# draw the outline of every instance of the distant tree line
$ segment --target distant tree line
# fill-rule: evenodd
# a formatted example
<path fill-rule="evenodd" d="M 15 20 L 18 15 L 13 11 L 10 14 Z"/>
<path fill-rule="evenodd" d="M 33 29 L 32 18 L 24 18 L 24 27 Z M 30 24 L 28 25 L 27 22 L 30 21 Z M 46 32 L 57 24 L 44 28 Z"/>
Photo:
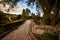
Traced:
<path fill-rule="evenodd" d="M 41 17 L 41 18 L 33 13 L 30 12 L 29 9 L 25 9 L 23 10 L 21 18 L 24 19 L 30 19 L 28 18 L 38 19 L 39 22 L 43 24 L 48 24 L 49 25 L 56 26 L 56 24 L 60 24 L 60 20 L 59 22 L 60 18 L 60 15 L 59 17 L 60 13 L 60 0 L 28 0 L 27 3 L 30 7 L 31 3 L 32 5 L 36 4 L 36 9 L 39 14 L 40 12 L 41 8 L 44 13 L 43 17 Z M 13 0 L 15 1 L 11 0 L 1 0 L 0 3 L 3 3 L 1 4 L 6 5 L 7 2 L 10 6 L 11 4 L 11 8 L 14 8 L 12 7 L 16 6 L 17 2 L 22 1 L 20 0 Z M 28 15 L 31 13 L 31 16 Z M 53 13 L 54 14 L 51 13 L 52 11 Z M 10 18 L 9 20 L 11 21 Z M 9 9 L 8 10 L 9 12 Z M 39 19 L 40 19 L 40 20 L 39 21 Z"/>
<path fill-rule="evenodd" d="M 45 21 L 49 20 L 51 16 L 50 17 L 51 12 L 55 12 L 53 13 L 53 17 L 52 17 L 50 22 L 52 23 L 49 23 L 53 26 L 56 26 L 57 22 L 58 19 L 59 21 L 58 16 L 59 14 L 60 16 L 60 11 L 59 13 L 60 9 L 60 0 L 28 0 L 28 5 L 30 5 L 36 3 L 37 10 L 40 14 L 39 10 L 41 10 L 42 9 L 44 13 L 43 17 L 44 15 L 43 20 Z M 47 22 L 46 21 L 46 23 L 47 23 Z"/>
<path fill-rule="evenodd" d="M 1 11 L 0 12 L 0 24 L 9 23 L 14 21 L 19 20 L 21 19 L 21 15 L 17 15 L 13 14 L 5 13 Z"/>

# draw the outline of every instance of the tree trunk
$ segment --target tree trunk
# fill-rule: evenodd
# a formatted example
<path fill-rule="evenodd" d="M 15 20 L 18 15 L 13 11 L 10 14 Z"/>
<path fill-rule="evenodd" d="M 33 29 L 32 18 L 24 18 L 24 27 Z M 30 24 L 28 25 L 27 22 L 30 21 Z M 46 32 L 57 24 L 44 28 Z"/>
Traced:
<path fill-rule="evenodd" d="M 46 22 L 46 19 L 50 17 L 51 7 L 49 4 L 48 0 L 46 0 L 46 10 L 42 10 L 44 11 L 44 15 L 42 16 L 44 16 L 43 18 Z"/>
<path fill-rule="evenodd" d="M 53 19 L 51 23 L 52 26 L 56 26 L 56 23 L 59 11 L 58 2 L 58 0 L 55 1 L 54 11 L 54 15 Z"/>

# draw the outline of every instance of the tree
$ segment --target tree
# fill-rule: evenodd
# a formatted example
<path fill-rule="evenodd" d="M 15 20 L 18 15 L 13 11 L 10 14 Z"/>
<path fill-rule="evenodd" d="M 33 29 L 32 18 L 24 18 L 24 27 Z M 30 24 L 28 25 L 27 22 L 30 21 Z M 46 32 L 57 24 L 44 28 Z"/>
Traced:
<path fill-rule="evenodd" d="M 24 17 L 26 17 L 25 13 L 25 9 L 23 9 L 22 14 L 22 19 L 27 19 Z"/>
<path fill-rule="evenodd" d="M 22 18 L 24 19 L 28 19 L 29 18 L 29 14 L 32 12 L 28 9 L 23 9 L 22 14 Z"/>
<path fill-rule="evenodd" d="M 59 12 L 59 0 L 55 0 L 54 12 L 54 16 L 53 19 L 51 23 L 53 26 L 56 26 L 56 23 Z"/>
<path fill-rule="evenodd" d="M 26 12 L 26 18 L 29 19 L 29 15 L 31 12 L 27 7 Z"/>
<path fill-rule="evenodd" d="M 39 11 L 42 7 L 44 14 L 44 18 L 42 19 L 46 19 L 45 20 L 51 16 L 49 15 L 51 12 L 51 10 L 54 10 L 54 16 L 52 22 L 51 22 L 54 27 L 56 24 L 57 23 L 55 23 L 58 15 L 60 4 L 60 0 L 28 0 L 28 4 L 29 6 L 32 2 L 32 4 L 36 3 L 37 11 Z"/>
<path fill-rule="evenodd" d="M 17 15 L 17 18 L 15 19 L 20 20 L 21 19 L 21 15 Z"/>

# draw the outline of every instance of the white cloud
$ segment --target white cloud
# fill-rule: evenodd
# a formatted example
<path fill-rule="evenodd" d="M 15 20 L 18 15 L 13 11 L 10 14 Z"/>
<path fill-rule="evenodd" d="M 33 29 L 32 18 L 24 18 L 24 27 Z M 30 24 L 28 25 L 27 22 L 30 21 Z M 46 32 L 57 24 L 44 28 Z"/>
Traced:
<path fill-rule="evenodd" d="M 0 10 L 4 12 L 6 12 L 10 7 L 11 6 L 7 4 L 4 6 L 1 2 L 0 5 Z"/>
<path fill-rule="evenodd" d="M 14 8 L 10 9 L 10 12 L 8 13 L 15 14 L 21 14 L 21 13 L 24 8 L 20 5 L 15 6 Z"/>
<path fill-rule="evenodd" d="M 10 9 L 11 7 L 9 4 L 6 4 L 4 8 L 4 6 L 1 2 L 0 4 L 0 10 L 6 13 L 15 14 L 20 14 L 24 8 L 24 7 L 18 4 L 17 6 L 14 6 L 14 8 Z M 10 10 L 8 13 L 7 11 L 9 8 Z"/>

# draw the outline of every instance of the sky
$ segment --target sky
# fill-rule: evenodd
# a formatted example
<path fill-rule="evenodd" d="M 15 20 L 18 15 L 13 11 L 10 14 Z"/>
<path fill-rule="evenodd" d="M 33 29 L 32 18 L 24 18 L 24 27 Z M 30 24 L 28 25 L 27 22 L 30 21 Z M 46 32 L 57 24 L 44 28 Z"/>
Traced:
<path fill-rule="evenodd" d="M 9 10 L 11 11 L 7 12 L 7 8 L 8 9 L 12 7 L 8 4 L 7 3 L 4 8 L 4 6 L 1 2 L 0 4 L 0 10 L 6 13 L 15 14 L 21 14 L 23 9 L 27 9 L 26 8 L 30 9 L 31 13 L 36 13 L 36 5 L 30 6 L 28 6 L 26 2 L 28 0 L 23 0 L 22 2 L 22 0 L 18 2 L 16 6 L 13 6 L 15 7 Z"/>
<path fill-rule="evenodd" d="M 1 2 L 0 5 L 0 10 L 4 12 L 4 13 L 17 14 L 18 15 L 22 13 L 22 10 L 27 8 L 30 9 L 31 13 L 35 13 L 36 14 L 37 13 L 36 8 L 36 4 L 32 5 L 33 6 L 28 6 L 26 2 L 28 0 L 22 0 L 18 2 L 16 6 L 13 6 L 15 7 L 9 10 L 11 11 L 7 12 L 7 8 L 8 9 L 12 7 L 8 4 L 5 5 L 5 8 Z M 41 17 L 43 13 L 41 10 Z"/>
<path fill-rule="evenodd" d="M 26 9 L 26 8 L 30 9 L 31 12 L 36 13 L 36 5 L 30 6 L 27 5 L 26 0 L 18 2 L 17 6 L 22 6 L 22 9 Z"/>

